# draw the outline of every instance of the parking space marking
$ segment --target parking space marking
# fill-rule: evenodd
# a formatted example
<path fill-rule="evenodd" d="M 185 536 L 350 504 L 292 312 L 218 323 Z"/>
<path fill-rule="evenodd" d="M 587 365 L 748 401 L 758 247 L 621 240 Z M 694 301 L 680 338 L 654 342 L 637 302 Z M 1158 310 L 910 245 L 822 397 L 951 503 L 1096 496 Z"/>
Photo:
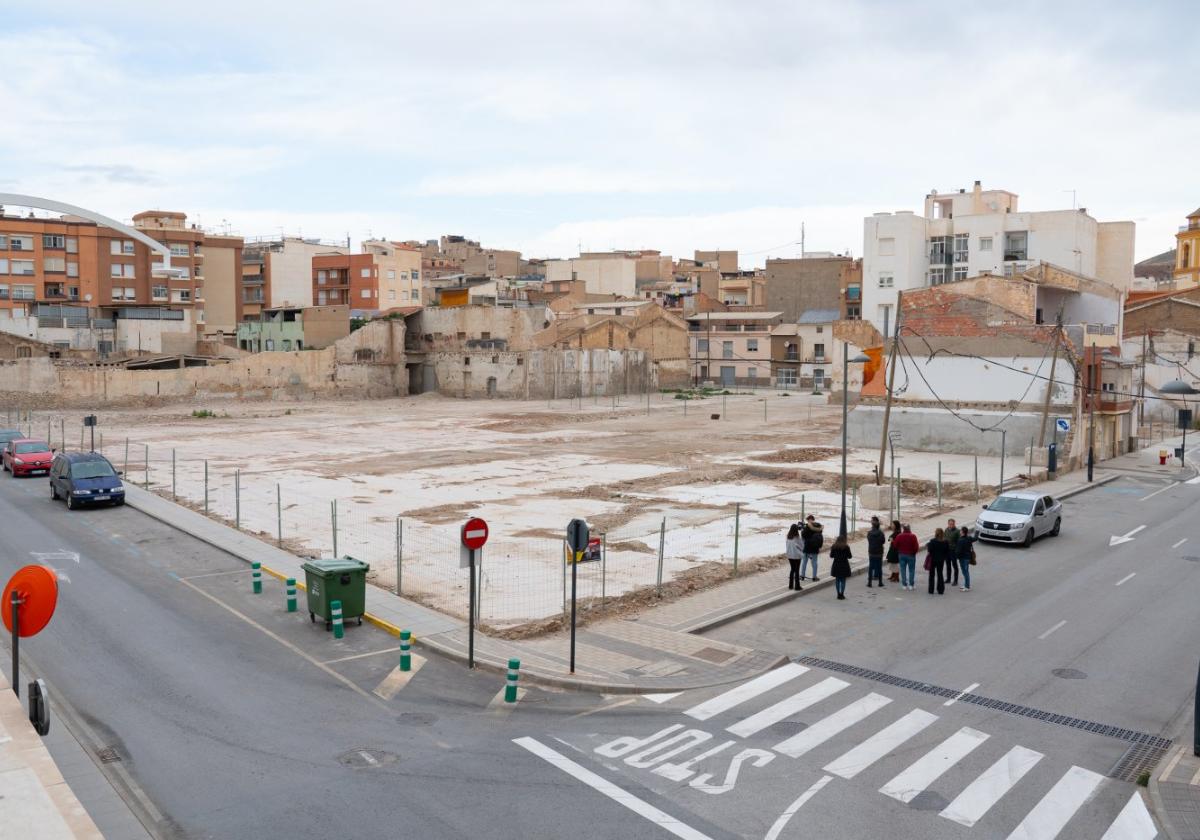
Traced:
<path fill-rule="evenodd" d="M 711 838 L 616 785 L 551 748 L 530 737 L 514 738 L 514 743 L 617 803 L 683 840 L 711 840 Z"/>
<path fill-rule="evenodd" d="M 1115 583 L 1115 586 L 1120 586 L 1131 579 L 1136 575 L 1136 571 L 1127 575 Z"/>
<path fill-rule="evenodd" d="M 611 710 L 637 702 L 637 697 L 622 699 L 621 700 L 571 715 L 568 719 L 576 719 Z"/>
<path fill-rule="evenodd" d="M 331 664 L 370 657 L 386 653 L 394 653 L 400 651 L 401 647 L 390 647 L 384 649 L 363 653 L 350 655 L 324 661 L 324 664 Z"/>
<path fill-rule="evenodd" d="M 1174 481 L 1169 484 L 1145 496 L 1138 499 L 1139 503 L 1147 500 L 1178 485 L 1179 482 Z"/>
<path fill-rule="evenodd" d="M 1050 628 L 1042 634 L 1038 636 L 1038 640 L 1044 640 L 1063 626 L 1068 622 L 1066 620 L 1062 620 Z"/>
<path fill-rule="evenodd" d="M 1172 545 L 1172 550 L 1179 547 L 1189 539 L 1185 537 Z"/>
<path fill-rule="evenodd" d="M 398 692 L 406 687 L 412 679 L 421 669 L 426 662 L 425 658 L 417 654 L 412 654 L 411 670 L 402 672 L 398 666 L 392 669 L 373 690 L 373 694 L 385 700 L 392 700 Z"/>

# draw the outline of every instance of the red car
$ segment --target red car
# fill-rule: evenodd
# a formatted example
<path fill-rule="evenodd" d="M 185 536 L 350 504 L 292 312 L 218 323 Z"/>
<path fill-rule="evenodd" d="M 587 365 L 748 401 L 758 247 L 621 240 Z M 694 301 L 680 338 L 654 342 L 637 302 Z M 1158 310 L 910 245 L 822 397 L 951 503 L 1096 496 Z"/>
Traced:
<path fill-rule="evenodd" d="M 11 472 L 14 477 L 25 475 L 43 475 L 48 474 L 53 457 L 53 451 L 45 442 L 33 439 L 18 438 L 7 442 L 4 446 L 0 460 L 3 469 Z"/>

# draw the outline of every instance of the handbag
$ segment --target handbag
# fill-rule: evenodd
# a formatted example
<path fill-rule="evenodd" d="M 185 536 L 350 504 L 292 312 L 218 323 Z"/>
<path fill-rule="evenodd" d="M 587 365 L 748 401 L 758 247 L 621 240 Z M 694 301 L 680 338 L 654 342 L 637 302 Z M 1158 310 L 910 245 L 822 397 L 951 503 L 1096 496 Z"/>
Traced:
<path fill-rule="evenodd" d="M 932 571 L 933 566 L 933 562 L 931 554 L 927 552 L 924 563 L 924 567 L 925 571 Z"/>
<path fill-rule="evenodd" d="M 969 565 L 977 565 L 976 556 L 975 550 L 972 547 L 969 560 Z"/>

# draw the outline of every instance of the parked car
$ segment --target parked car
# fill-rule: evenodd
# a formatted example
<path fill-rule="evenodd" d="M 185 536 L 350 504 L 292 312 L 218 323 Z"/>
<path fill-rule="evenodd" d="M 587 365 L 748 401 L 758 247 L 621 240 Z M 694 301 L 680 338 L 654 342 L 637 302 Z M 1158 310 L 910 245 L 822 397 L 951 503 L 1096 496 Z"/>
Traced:
<path fill-rule="evenodd" d="M 26 438 L 26 433 L 18 429 L 0 429 L 0 447 L 1 447 L 11 440 Z"/>
<path fill-rule="evenodd" d="M 54 456 L 49 475 L 51 500 L 65 499 L 68 509 L 72 510 L 85 505 L 103 504 L 122 505 L 125 499 L 125 492 L 118 472 L 102 454 L 91 452 L 60 452 Z"/>
<path fill-rule="evenodd" d="M 1061 532 L 1062 504 L 1057 499 L 1030 491 L 1008 491 L 1001 494 L 989 505 L 985 505 L 976 522 L 979 539 L 1015 543 L 1028 548 L 1037 537 L 1047 535 L 1056 536 Z"/>
<path fill-rule="evenodd" d="M 53 456 L 53 451 L 45 441 L 23 438 L 19 438 L 6 442 L 0 455 L 0 466 L 16 477 L 22 475 L 42 475 L 48 473 Z"/>

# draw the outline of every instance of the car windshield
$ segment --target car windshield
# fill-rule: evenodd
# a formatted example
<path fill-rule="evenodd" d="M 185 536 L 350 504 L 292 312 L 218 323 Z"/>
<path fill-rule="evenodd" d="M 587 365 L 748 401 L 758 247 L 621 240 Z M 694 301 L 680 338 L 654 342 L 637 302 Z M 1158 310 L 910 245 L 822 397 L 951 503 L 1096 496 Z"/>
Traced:
<path fill-rule="evenodd" d="M 988 511 L 993 512 L 1023 514 L 1028 514 L 1032 511 L 1034 502 L 1032 500 L 1018 497 L 1006 496 L 999 497 L 989 506 Z"/>
<path fill-rule="evenodd" d="M 113 469 L 107 461 L 86 461 L 71 465 L 71 477 L 75 479 L 81 479 L 96 478 L 114 476 L 115 474 Z"/>
<path fill-rule="evenodd" d="M 15 454 L 23 454 L 43 452 L 48 451 L 48 447 L 45 443 L 37 442 L 31 442 L 27 443 L 20 443 L 15 445 Z"/>

